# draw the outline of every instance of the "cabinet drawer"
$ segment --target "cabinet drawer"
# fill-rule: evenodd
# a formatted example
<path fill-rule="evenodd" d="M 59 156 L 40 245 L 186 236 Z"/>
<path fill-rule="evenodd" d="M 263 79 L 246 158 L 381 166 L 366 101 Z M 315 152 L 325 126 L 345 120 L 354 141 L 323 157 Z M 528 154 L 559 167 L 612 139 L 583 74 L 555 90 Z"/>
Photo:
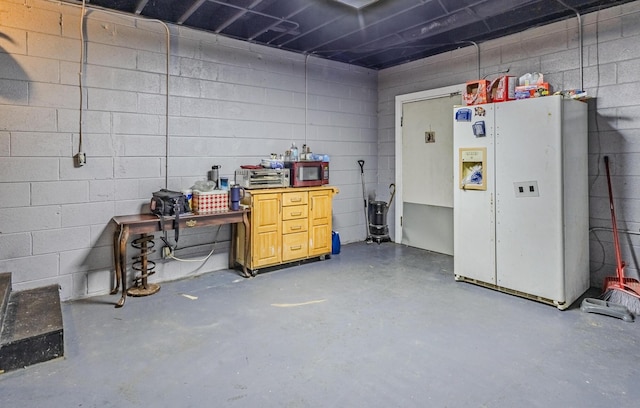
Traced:
<path fill-rule="evenodd" d="M 283 222 L 282 227 L 283 225 L 282 232 L 284 234 L 295 233 L 299 232 L 303 232 L 308 230 L 308 221 L 305 217 L 301 219 L 287 220 Z"/>
<path fill-rule="evenodd" d="M 283 235 L 282 239 L 283 244 L 282 251 L 282 260 L 285 261 L 302 258 L 308 257 L 308 232 L 298 232 L 300 233 L 295 233 Z"/>
<path fill-rule="evenodd" d="M 297 192 L 288 192 L 282 194 L 282 206 L 302 205 L 308 203 L 308 193 L 299 191 Z"/>
<path fill-rule="evenodd" d="M 304 218 L 308 217 L 308 205 L 298 205 L 296 206 L 291 206 L 283 207 L 282 212 L 282 220 L 288 220 Z"/>

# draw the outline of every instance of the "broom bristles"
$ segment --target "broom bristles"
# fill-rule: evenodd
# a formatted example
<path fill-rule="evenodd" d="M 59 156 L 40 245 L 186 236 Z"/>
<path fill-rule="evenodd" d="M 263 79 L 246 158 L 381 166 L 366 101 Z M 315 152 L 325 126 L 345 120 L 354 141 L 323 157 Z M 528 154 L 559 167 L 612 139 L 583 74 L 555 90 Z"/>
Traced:
<path fill-rule="evenodd" d="M 635 315 L 640 315 L 640 298 L 633 294 L 621 288 L 611 287 L 604 294 L 602 298 L 606 301 L 624 306 L 632 313 Z"/>

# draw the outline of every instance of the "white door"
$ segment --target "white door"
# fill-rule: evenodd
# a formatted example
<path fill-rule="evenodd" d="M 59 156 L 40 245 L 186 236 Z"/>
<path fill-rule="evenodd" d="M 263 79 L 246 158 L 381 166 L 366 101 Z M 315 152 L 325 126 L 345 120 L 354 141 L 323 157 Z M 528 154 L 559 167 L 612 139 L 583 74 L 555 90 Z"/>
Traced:
<path fill-rule="evenodd" d="M 401 103 L 401 113 L 402 121 L 400 143 L 396 140 L 397 177 L 396 188 L 396 221 L 400 218 L 400 225 L 396 222 L 396 242 L 436 252 L 453 255 L 453 127 L 451 116 L 453 106 L 461 104 L 461 95 L 456 88 L 453 93 L 450 87 L 444 91 L 436 90 L 423 97 Z"/>

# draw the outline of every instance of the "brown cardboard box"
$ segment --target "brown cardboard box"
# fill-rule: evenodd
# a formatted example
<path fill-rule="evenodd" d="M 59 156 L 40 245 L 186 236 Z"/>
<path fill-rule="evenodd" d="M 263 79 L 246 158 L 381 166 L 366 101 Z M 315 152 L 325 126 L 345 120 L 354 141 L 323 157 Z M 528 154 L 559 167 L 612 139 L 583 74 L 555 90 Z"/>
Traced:
<path fill-rule="evenodd" d="M 489 88 L 490 100 L 492 102 L 501 102 L 516 99 L 515 95 L 515 91 L 517 80 L 516 76 L 500 76 L 492 81 Z"/>
<path fill-rule="evenodd" d="M 543 96 L 547 96 L 551 94 L 549 83 L 545 82 L 542 83 L 529 85 L 515 86 L 516 99 L 523 99 L 536 97 Z"/>
<path fill-rule="evenodd" d="M 488 80 L 477 80 L 473 81 L 468 81 L 466 84 L 466 90 L 463 96 L 464 101 L 466 105 L 474 105 L 481 104 L 489 102 L 488 93 L 488 89 L 490 84 Z"/>

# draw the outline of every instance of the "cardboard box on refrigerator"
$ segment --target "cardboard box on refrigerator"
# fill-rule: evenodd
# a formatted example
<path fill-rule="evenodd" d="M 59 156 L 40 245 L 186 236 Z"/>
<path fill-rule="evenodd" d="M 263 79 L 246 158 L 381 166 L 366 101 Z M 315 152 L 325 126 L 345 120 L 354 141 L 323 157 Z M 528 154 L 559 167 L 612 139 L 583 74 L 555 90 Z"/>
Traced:
<path fill-rule="evenodd" d="M 517 83 L 517 78 L 514 76 L 508 76 L 504 75 L 506 76 L 501 76 L 493 80 L 490 85 L 489 90 L 490 102 L 500 102 L 512 100 L 516 99 L 515 91 Z"/>
<path fill-rule="evenodd" d="M 193 191 L 192 206 L 192 211 L 196 214 L 203 214 L 222 211 L 227 211 L 229 208 L 228 195 L 228 191 L 224 190 L 215 190 L 207 192 L 203 192 L 196 190 Z"/>
<path fill-rule="evenodd" d="M 488 89 L 490 84 L 488 80 L 477 80 L 473 81 L 467 81 L 466 86 L 465 94 L 463 95 L 463 99 L 466 105 L 474 105 L 487 103 L 489 102 L 488 93 Z"/>
<path fill-rule="evenodd" d="M 547 96 L 551 94 L 549 83 L 544 82 L 542 83 L 527 85 L 516 86 L 515 90 L 516 92 L 516 99 L 524 99 L 543 96 Z"/>

